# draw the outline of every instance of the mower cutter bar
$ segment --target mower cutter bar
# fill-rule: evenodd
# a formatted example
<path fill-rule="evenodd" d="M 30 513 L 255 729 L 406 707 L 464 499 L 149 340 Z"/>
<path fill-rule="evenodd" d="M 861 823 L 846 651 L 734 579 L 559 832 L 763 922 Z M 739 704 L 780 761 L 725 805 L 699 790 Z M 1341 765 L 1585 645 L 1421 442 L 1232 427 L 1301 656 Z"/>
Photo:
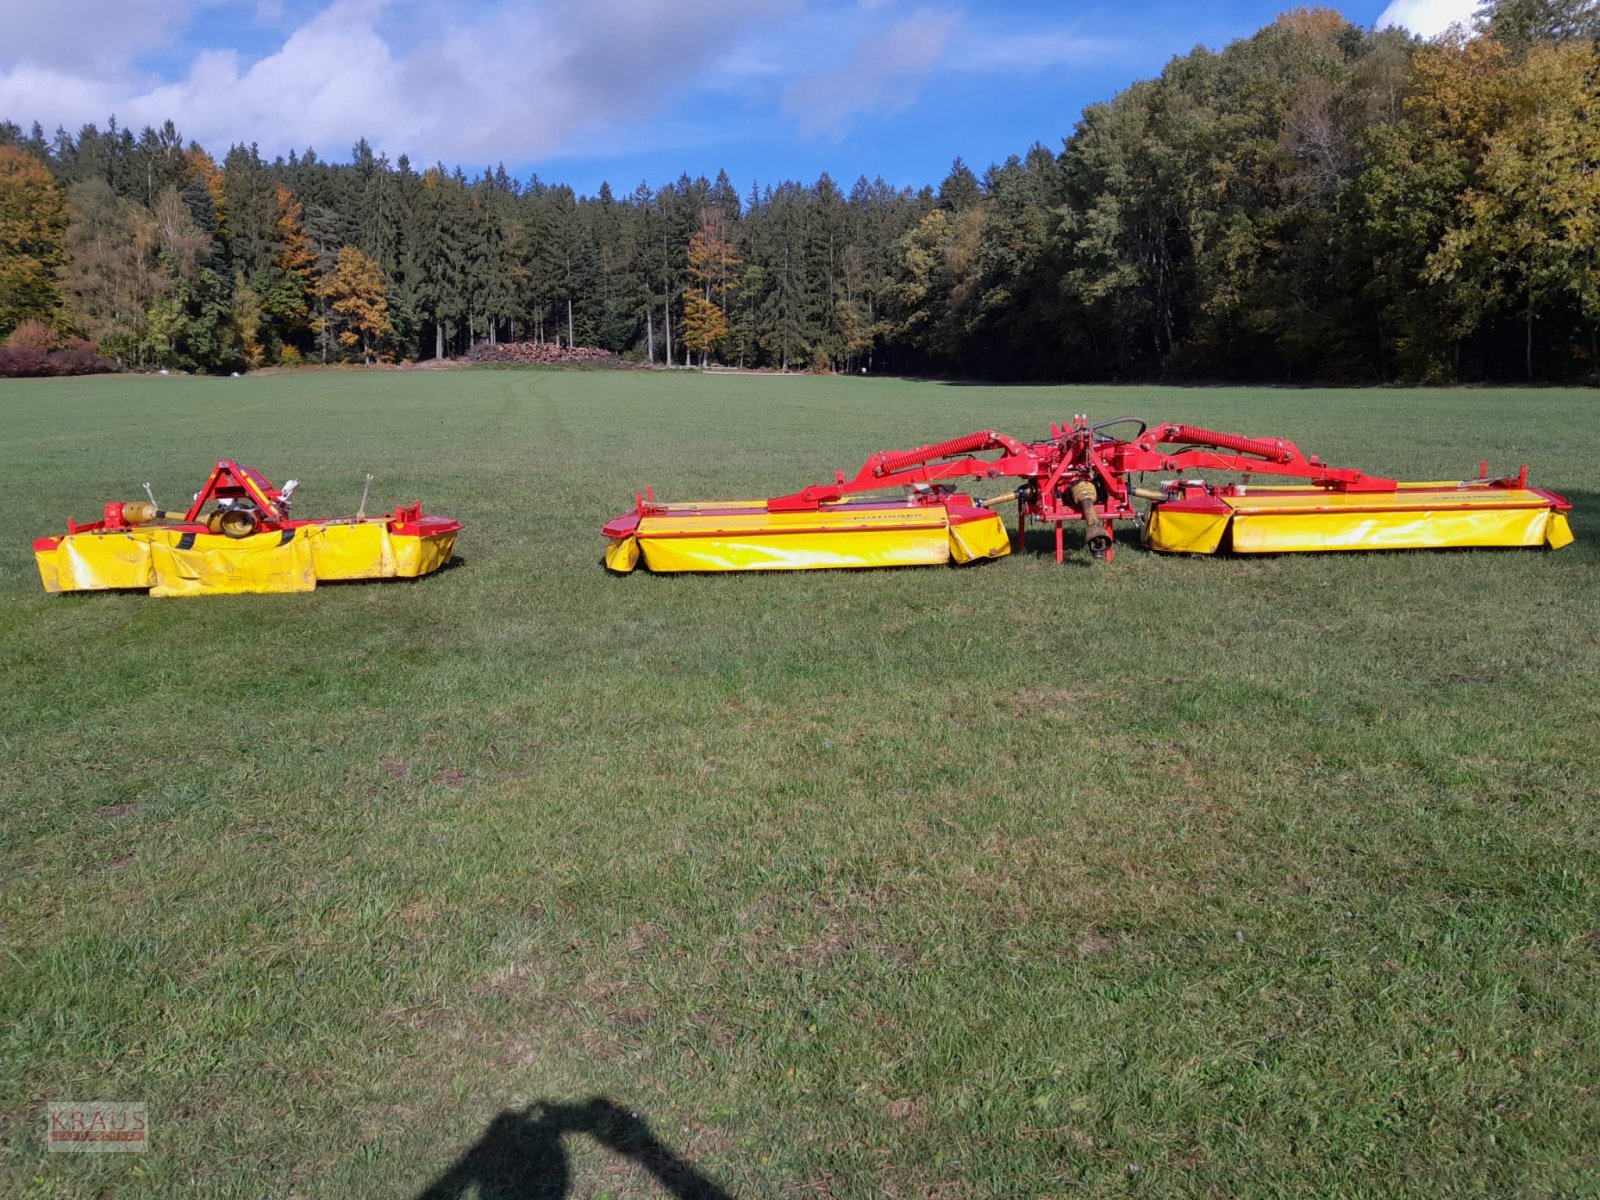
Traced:
<path fill-rule="evenodd" d="M 910 450 L 873 454 L 854 475 L 768 499 L 709 505 L 659 504 L 647 489 L 633 510 L 606 524 L 607 566 L 629 572 L 641 560 L 654 571 L 767 570 L 926 564 L 1004 556 L 1012 545 L 992 505 L 1014 499 L 1018 508 L 1016 545 L 1023 546 L 1029 521 L 1053 527 L 1057 562 L 1064 558 L 1064 526 L 1081 521 L 1091 558 L 1112 558 L 1116 521 L 1141 523 L 1147 547 L 1172 553 L 1248 553 L 1496 546 L 1565 546 L 1571 539 L 1565 498 L 1527 485 L 1526 466 L 1516 475 L 1491 480 L 1483 463 L 1475 480 L 1408 484 L 1325 463 L 1288 440 L 1245 436 L 1180 424 L 1154 425 L 1128 418 L 1094 424 L 1079 415 L 1032 443 L 988 429 Z M 959 481 L 1005 479 L 1013 489 L 984 501 L 953 490 Z M 1213 485 L 1191 475 L 1198 470 L 1241 475 L 1241 482 Z M 1171 474 L 1158 490 L 1133 486 L 1134 475 Z M 1133 422 L 1140 430 L 1131 438 L 1115 438 L 1105 430 Z M 1261 476 L 1297 482 L 1258 486 Z"/>

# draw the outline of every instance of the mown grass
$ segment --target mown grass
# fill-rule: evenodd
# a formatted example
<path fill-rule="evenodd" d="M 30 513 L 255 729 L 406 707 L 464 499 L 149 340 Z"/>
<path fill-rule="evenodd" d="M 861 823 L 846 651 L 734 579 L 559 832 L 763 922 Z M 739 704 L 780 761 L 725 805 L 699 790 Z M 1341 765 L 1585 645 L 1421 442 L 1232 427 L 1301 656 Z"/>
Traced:
<path fill-rule="evenodd" d="M 1600 1192 L 1598 787 L 1596 393 L 979 388 L 899 382 L 518 370 L 0 384 L 0 664 L 0 954 L 0 1188 L 9 1196 L 414 1196 L 511 1109 L 605 1096 L 640 1114 L 672 1151 L 736 1196 L 1578 1195 Z M 1108 569 L 1026 555 L 971 569 L 615 579 L 600 569 L 598 528 L 648 482 L 666 499 L 775 494 L 856 466 L 867 453 L 993 426 L 1027 436 L 1077 411 L 1159 417 L 1293 438 L 1331 461 L 1414 478 L 1460 477 L 1483 457 L 1573 495 L 1579 541 L 1567 550 L 1188 560 L 1124 550 Z M 307 596 L 166 601 L 123 595 L 45 598 L 27 542 L 151 481 L 162 500 L 187 495 L 222 455 L 305 481 L 303 512 L 347 513 L 374 470 L 373 507 L 418 498 L 467 522 L 459 567 L 413 584 L 330 587 Z M 44 1154 L 45 1100 L 146 1100 L 154 1147 L 145 1157 Z M 643 1194 L 647 1173 L 576 1131 L 572 1195 Z M 528 1160 L 518 1193 L 549 1195 L 560 1172 Z"/>

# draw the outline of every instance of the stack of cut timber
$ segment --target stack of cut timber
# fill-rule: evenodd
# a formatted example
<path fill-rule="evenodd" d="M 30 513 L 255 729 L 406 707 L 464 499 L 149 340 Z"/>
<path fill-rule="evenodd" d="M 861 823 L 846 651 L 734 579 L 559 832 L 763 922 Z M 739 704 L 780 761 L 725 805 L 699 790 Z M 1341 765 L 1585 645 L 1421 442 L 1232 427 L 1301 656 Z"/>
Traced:
<path fill-rule="evenodd" d="M 481 343 L 473 348 L 467 357 L 473 362 L 510 362 L 533 365 L 564 364 L 589 364 L 622 365 L 621 360 L 609 351 L 585 346 L 568 347 L 560 344 L 524 341 L 494 344 Z"/>

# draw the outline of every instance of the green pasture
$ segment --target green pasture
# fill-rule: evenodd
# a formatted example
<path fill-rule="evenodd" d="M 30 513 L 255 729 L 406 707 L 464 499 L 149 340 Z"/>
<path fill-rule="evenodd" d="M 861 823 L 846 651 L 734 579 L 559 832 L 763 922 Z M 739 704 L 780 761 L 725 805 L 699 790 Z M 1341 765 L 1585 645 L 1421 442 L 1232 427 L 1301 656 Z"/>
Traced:
<path fill-rule="evenodd" d="M 762 1197 L 1571 1196 L 1600 1194 L 1600 398 L 1595 391 L 1036 388 L 637 372 L 463 370 L 0 382 L 0 1190 L 7 1197 L 405 1197 L 717 1196 Z M 1332 462 L 1422 480 L 1530 465 L 1533 479 L 1574 499 L 1576 543 L 1565 550 L 1183 559 L 1124 548 L 1109 567 L 1030 552 L 966 569 L 612 578 L 601 568 L 599 527 L 647 483 L 668 500 L 768 496 L 856 468 L 867 454 L 991 427 L 1031 438 L 1074 413 L 1139 415 L 1290 438 Z M 189 601 L 42 594 L 28 543 L 150 483 L 164 504 L 187 498 L 220 456 L 303 481 L 303 515 L 350 513 L 371 470 L 374 508 L 414 499 L 466 522 L 457 566 L 420 581 Z M 145 1101 L 153 1134 L 147 1155 L 45 1154 L 44 1104 L 63 1099 Z"/>

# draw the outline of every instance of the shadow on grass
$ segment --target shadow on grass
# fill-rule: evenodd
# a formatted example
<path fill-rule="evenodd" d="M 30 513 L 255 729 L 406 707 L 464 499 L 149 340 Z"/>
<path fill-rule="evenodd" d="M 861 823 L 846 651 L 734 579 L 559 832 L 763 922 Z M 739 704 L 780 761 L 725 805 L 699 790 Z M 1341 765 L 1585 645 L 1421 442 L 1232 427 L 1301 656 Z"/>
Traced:
<path fill-rule="evenodd" d="M 467 565 L 467 559 L 459 555 L 454 555 L 450 560 L 431 571 L 420 575 L 389 578 L 378 577 L 338 580 L 318 580 L 316 590 L 332 588 L 361 588 L 373 586 L 420 585 L 426 581 L 455 570 L 462 569 Z"/>
<path fill-rule="evenodd" d="M 1014 520 L 1008 527 L 1015 556 L 1053 560 L 1055 555 L 1055 536 L 1053 524 L 1040 522 L 1030 523 L 1023 540 L 1019 545 Z M 1106 565 L 1103 561 L 1092 558 L 1084 546 L 1082 523 L 1069 521 L 1065 524 L 1063 544 L 1064 558 L 1061 565 L 1065 567 L 1093 568 Z M 1115 552 L 1149 553 L 1142 543 L 1142 536 L 1130 522 L 1118 522 Z"/>
<path fill-rule="evenodd" d="M 569 1134 L 587 1134 L 605 1147 L 643 1166 L 663 1189 L 680 1200 L 732 1200 L 731 1196 L 660 1142 L 644 1119 L 605 1097 L 595 1097 L 579 1104 L 557 1104 L 540 1101 L 520 1110 L 505 1110 L 497 1115 L 479 1139 L 418 1195 L 415 1200 L 456 1200 L 475 1188 L 480 1200 L 563 1200 L 571 1194 L 573 1180 L 570 1160 L 562 1139 Z"/>

